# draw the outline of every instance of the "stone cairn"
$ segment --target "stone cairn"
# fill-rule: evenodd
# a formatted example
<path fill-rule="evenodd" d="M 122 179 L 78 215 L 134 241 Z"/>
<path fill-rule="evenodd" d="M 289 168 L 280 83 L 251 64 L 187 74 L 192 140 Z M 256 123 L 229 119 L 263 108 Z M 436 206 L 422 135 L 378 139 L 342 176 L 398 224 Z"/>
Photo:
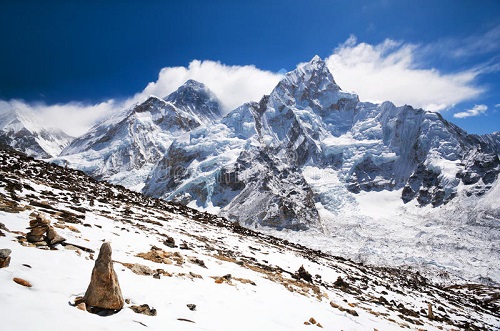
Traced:
<path fill-rule="evenodd" d="M 111 314 L 122 309 L 124 305 L 124 301 L 116 273 L 114 270 L 111 255 L 112 255 L 112 251 L 110 243 L 106 242 L 101 245 L 100 251 L 91 275 L 91 280 L 89 285 L 83 298 L 78 298 L 75 302 L 76 305 L 84 303 L 87 311 L 99 314 Z"/>
<path fill-rule="evenodd" d="M 29 227 L 30 231 L 27 235 L 27 241 L 36 245 L 47 245 L 52 246 L 56 245 L 65 241 L 65 238 L 61 237 L 55 230 L 51 225 L 49 220 L 45 218 L 42 214 L 38 213 L 31 213 L 30 216 L 30 225 Z"/>

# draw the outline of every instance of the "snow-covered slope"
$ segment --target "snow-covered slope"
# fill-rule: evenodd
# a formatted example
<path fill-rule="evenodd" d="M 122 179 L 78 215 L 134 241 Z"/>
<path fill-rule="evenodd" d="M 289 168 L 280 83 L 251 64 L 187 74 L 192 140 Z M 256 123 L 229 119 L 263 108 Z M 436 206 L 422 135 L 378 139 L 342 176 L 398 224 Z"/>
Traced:
<path fill-rule="evenodd" d="M 70 143 L 73 138 L 60 130 L 45 126 L 40 118 L 35 114 L 27 110 L 13 109 L 5 109 L 0 112 L 0 143 L 8 146 L 34 157 L 45 159 L 56 156 Z"/>
<path fill-rule="evenodd" d="M 200 83 L 190 80 L 169 96 L 166 100 L 151 96 L 144 102 L 112 116 L 94 127 L 88 132 L 71 143 L 54 162 L 82 170 L 96 178 L 102 179 L 140 190 L 153 166 L 165 153 L 174 138 L 199 126 L 210 124 L 220 116 L 220 105 L 218 100 L 209 89 Z"/>
<path fill-rule="evenodd" d="M 2 330 L 47 330 L 57 328 L 77 330 L 161 330 L 273 330 L 280 331 L 317 329 L 334 330 L 399 330 L 403 328 L 414 330 L 500 330 L 499 287 L 468 284 L 439 287 L 417 273 L 399 269 L 369 267 L 253 231 L 221 218 L 181 206 L 146 197 L 118 186 L 96 181 L 82 173 L 25 157 L 19 154 L 0 150 L 0 249 L 10 249 L 10 266 L 0 269 L 0 310 L 2 314 Z M 104 240 L 111 243 L 115 270 L 126 302 L 125 307 L 117 313 L 104 317 L 91 314 L 72 305 L 76 297 L 82 295 L 87 287 L 99 248 Z M 43 215 L 66 241 L 62 244 L 50 247 L 26 241 L 27 228 L 34 212 Z M 133 307 L 146 305 L 151 316 L 134 313 Z"/>

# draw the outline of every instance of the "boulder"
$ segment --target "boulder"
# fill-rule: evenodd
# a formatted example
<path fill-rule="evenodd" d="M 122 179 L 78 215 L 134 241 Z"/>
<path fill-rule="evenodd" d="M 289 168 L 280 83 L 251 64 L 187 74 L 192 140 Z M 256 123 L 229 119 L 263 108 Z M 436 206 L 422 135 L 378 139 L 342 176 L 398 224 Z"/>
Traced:
<path fill-rule="evenodd" d="M 133 305 L 129 307 L 131 309 L 136 313 L 142 314 L 150 316 L 156 316 L 157 314 L 157 312 L 155 308 L 150 308 L 149 305 L 145 304 L 141 304 L 143 305 Z"/>
<path fill-rule="evenodd" d="M 88 310 L 92 312 L 92 308 L 118 311 L 122 309 L 124 305 L 124 301 L 116 273 L 113 268 L 113 263 L 111 258 L 112 252 L 110 243 L 106 242 L 101 245 L 100 251 L 91 275 L 91 280 L 83 299 Z"/>
<path fill-rule="evenodd" d="M 133 273 L 140 275 L 153 275 L 154 273 L 154 271 L 149 267 L 141 264 L 135 263 L 130 268 Z"/>
<path fill-rule="evenodd" d="M 66 239 L 63 237 L 57 234 L 57 233 L 53 227 L 49 225 L 46 234 L 46 240 L 48 244 L 52 246 L 64 242 Z"/>
<path fill-rule="evenodd" d="M 9 249 L 0 249 L 0 268 L 5 268 L 9 266 L 11 259 L 10 255 L 12 251 Z"/>

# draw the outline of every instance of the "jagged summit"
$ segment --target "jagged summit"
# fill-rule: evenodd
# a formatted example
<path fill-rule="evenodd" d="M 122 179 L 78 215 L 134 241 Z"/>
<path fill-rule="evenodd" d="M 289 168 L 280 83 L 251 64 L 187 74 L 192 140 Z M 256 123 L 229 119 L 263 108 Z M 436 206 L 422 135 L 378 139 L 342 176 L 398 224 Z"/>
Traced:
<path fill-rule="evenodd" d="M 285 76 L 278 84 L 271 94 L 270 102 L 275 109 L 284 106 L 294 106 L 300 108 L 310 108 L 317 111 L 336 109 L 340 109 L 339 101 L 343 100 L 342 103 L 354 103 L 359 102 L 359 97 L 355 94 L 343 92 L 339 85 L 335 81 L 325 62 L 319 56 L 315 56 L 310 62 L 300 65 L 294 70 L 286 74 Z"/>
<path fill-rule="evenodd" d="M 210 124 L 222 117 L 221 111 L 222 109 L 220 101 L 214 93 L 204 84 L 195 80 L 190 79 L 175 91 L 165 98 L 166 101 L 171 103 L 175 106 L 182 109 L 191 115 L 200 119 L 201 122 L 205 124 Z"/>

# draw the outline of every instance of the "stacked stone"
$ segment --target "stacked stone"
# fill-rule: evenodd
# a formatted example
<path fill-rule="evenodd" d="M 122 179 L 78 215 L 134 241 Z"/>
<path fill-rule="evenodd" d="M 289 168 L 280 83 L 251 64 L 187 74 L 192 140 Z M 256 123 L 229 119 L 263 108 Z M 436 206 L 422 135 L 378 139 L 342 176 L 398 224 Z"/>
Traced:
<path fill-rule="evenodd" d="M 61 237 L 50 224 L 50 221 L 45 218 L 40 214 L 36 213 L 32 213 L 30 216 L 30 231 L 27 235 L 27 241 L 39 245 L 43 245 L 47 244 L 52 246 L 65 241 L 65 238 Z"/>
<path fill-rule="evenodd" d="M 45 240 L 45 235 L 47 231 L 50 224 L 50 221 L 46 219 L 41 215 L 33 212 L 30 216 L 30 225 L 29 227 L 30 231 L 27 235 L 27 241 L 36 244 L 42 244 L 46 243 Z"/>

